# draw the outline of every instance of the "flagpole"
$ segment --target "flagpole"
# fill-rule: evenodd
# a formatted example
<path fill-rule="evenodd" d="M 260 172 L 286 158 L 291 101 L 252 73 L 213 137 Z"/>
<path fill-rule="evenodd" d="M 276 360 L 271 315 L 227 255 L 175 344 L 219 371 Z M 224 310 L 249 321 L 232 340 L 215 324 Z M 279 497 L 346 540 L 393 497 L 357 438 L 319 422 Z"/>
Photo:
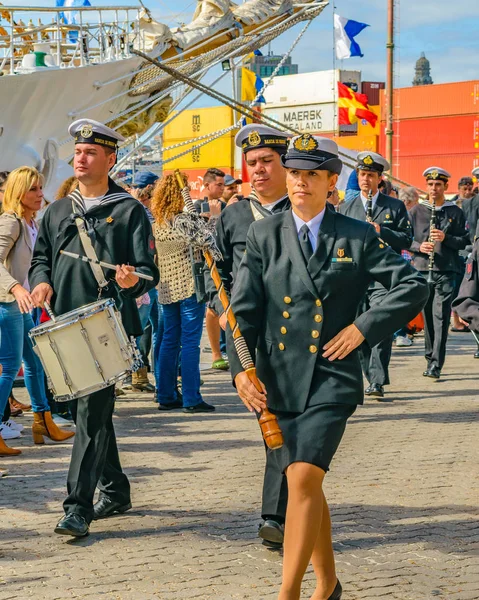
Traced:
<path fill-rule="evenodd" d="M 395 0 L 388 0 L 388 38 L 386 47 L 387 49 L 387 69 L 386 92 L 387 103 L 386 126 L 385 134 L 386 136 L 386 158 L 391 166 L 390 175 L 394 176 L 393 150 L 394 132 L 393 126 L 394 124 L 394 4 Z"/>
<path fill-rule="evenodd" d="M 333 2 L 333 29 L 332 27 L 333 33 L 333 90 L 334 112 L 334 129 L 335 127 L 334 135 L 339 138 L 338 109 L 338 86 L 336 74 L 336 47 L 335 30 L 334 21 L 336 10 L 336 4 L 337 3 Z"/>

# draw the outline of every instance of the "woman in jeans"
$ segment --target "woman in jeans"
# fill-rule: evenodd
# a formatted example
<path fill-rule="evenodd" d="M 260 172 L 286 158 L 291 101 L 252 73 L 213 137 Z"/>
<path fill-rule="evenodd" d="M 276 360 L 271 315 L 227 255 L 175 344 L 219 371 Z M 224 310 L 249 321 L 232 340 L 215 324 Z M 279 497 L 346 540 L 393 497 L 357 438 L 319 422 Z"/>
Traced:
<path fill-rule="evenodd" d="M 200 393 L 200 347 L 205 309 L 204 304 L 197 301 L 191 260 L 189 240 L 174 227 L 174 217 L 183 211 L 184 203 L 173 174 L 168 175 L 156 184 L 153 194 L 151 208 L 155 221 L 153 228 L 156 244 L 160 274 L 158 289 L 159 302 L 162 306 L 164 331 L 157 368 L 157 397 L 159 410 L 169 410 L 183 407 L 183 412 L 188 413 L 207 412 L 214 411 L 215 407 L 204 402 Z M 183 401 L 179 401 L 176 390 L 179 351 L 181 350 L 182 389 Z"/>
<path fill-rule="evenodd" d="M 34 416 L 32 430 L 34 442 L 38 444 L 44 443 L 43 435 L 55 441 L 63 441 L 73 436 L 73 432 L 64 432 L 53 423 L 45 392 L 44 373 L 40 362 L 34 351 L 28 333 L 34 326 L 31 314 L 34 304 L 30 295 L 27 277 L 38 229 L 35 220 L 36 213 L 41 206 L 43 195 L 43 177 L 35 168 L 21 167 L 11 172 L 6 183 L 3 201 L 3 213 L 0 217 L 0 362 L 3 366 L 3 372 L 0 378 L 0 415 L 3 415 L 14 380 L 23 360 L 25 381 L 31 399 Z M 23 427 L 11 421 L 0 425 L 0 455 L 20 455 L 20 451 L 7 447 L 3 438 L 15 438 Z"/>

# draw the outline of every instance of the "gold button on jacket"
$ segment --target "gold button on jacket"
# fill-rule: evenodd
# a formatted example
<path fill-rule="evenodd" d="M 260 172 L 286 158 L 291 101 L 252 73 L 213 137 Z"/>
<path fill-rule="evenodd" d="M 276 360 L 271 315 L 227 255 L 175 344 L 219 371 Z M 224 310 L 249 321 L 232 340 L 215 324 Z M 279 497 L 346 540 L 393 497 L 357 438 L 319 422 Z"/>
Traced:
<path fill-rule="evenodd" d="M 315 353 L 318 351 L 317 347 L 313 345 L 310 345 L 309 350 L 310 352 L 314 354 Z"/>
<path fill-rule="evenodd" d="M 283 343 L 279 343 L 278 346 L 280 351 L 281 349 L 281 351 L 285 350 L 285 345 Z"/>
<path fill-rule="evenodd" d="M 285 311 L 282 314 L 285 319 L 289 319 L 290 317 L 290 316 L 289 312 Z"/>
<path fill-rule="evenodd" d="M 321 300 L 317 299 L 316 298 L 315 304 L 316 302 L 316 306 L 321 307 L 322 305 L 322 304 Z"/>
<path fill-rule="evenodd" d="M 317 313 L 314 317 L 315 322 L 319 323 L 322 322 L 322 316 L 318 314 Z"/>
<path fill-rule="evenodd" d="M 317 339 L 318 337 L 319 339 L 319 331 L 315 330 L 312 330 L 311 334 L 313 338 Z"/>
<path fill-rule="evenodd" d="M 282 334 L 286 334 L 287 332 L 287 331 L 286 327 L 282 326 L 280 330 Z"/>
<path fill-rule="evenodd" d="M 284 301 L 286 304 L 290 304 L 292 301 L 292 299 L 288 296 L 286 296 L 284 297 Z"/>

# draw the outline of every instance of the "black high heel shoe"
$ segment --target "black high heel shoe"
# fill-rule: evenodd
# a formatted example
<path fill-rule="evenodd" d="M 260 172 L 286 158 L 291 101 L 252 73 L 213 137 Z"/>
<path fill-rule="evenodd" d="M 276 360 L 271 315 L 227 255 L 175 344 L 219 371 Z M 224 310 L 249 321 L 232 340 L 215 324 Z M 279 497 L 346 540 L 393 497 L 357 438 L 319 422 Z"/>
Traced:
<path fill-rule="evenodd" d="M 341 600 L 342 593 L 343 589 L 338 578 L 335 588 L 332 593 L 328 599 L 329 600 Z"/>

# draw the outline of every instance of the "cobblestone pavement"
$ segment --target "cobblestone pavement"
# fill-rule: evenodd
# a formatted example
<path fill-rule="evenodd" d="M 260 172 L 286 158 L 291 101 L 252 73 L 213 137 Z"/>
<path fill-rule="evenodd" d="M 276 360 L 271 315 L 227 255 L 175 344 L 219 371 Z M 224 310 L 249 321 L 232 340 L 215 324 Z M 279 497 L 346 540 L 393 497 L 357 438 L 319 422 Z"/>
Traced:
<path fill-rule="evenodd" d="M 10 476 L 0 479 L 0 600 L 103 599 L 107 600 L 276 599 L 281 571 L 281 556 L 262 547 L 256 538 L 264 458 L 257 423 L 241 406 L 230 385 L 228 374 L 205 371 L 204 399 L 217 405 L 217 413 L 194 417 L 178 412 L 159 414 L 150 395 L 130 396 L 117 402 L 115 422 L 123 464 L 132 481 L 134 509 L 124 515 L 93 523 L 89 538 L 72 540 L 52 534 L 65 492 L 65 480 L 71 447 L 70 443 L 34 447 L 29 431 L 10 444 L 23 450 L 21 457 L 0 459 L 0 464 L 10 469 Z M 423 378 L 422 339 L 417 339 L 413 347 L 393 351 L 392 383 L 385 402 L 369 401 L 354 414 L 326 481 L 326 493 L 331 506 L 338 573 L 345 589 L 342 599 L 453 600 L 475 600 L 479 599 L 478 438 L 478 360 L 473 359 L 474 344 L 467 334 L 452 334 L 443 378 L 439 383 Z M 303 598 L 308 598 L 314 586 L 310 570 L 305 581 Z M 30 424 L 31 416 L 23 416 L 20 422 Z M 23 389 L 17 397 L 27 399 Z"/>

